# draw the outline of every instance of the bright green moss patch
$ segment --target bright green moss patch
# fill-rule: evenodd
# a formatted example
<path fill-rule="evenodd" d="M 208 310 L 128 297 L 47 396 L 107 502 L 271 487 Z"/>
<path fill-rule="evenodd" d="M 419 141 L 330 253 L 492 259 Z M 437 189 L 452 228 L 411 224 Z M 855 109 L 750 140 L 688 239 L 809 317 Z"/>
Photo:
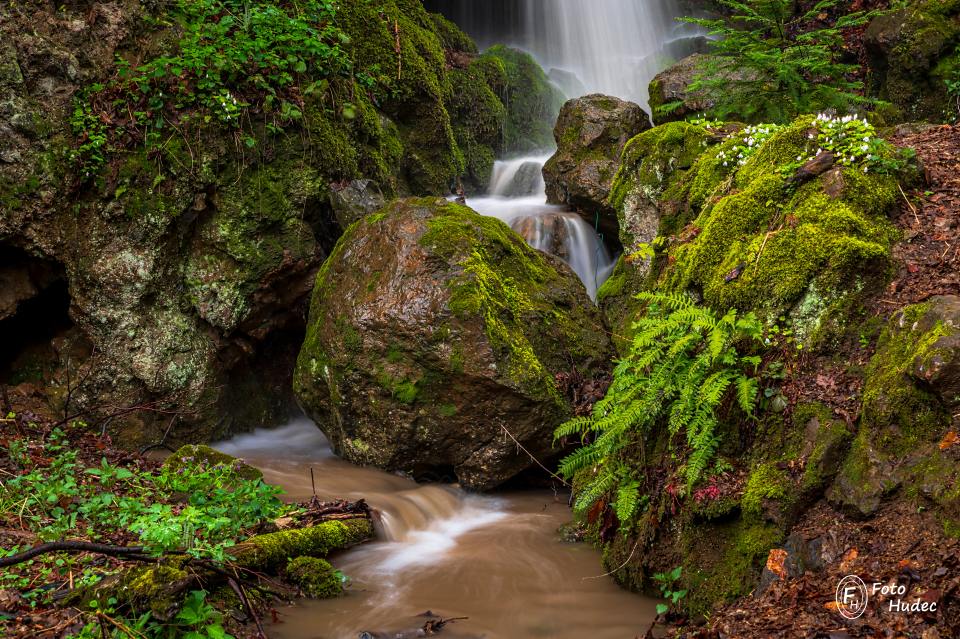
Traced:
<path fill-rule="evenodd" d="M 323 557 L 336 550 L 340 550 L 365 541 L 373 536 L 372 522 L 366 518 L 353 519 L 324 522 L 311 527 L 287 530 L 255 536 L 238 545 L 232 550 L 238 564 L 246 568 L 275 570 L 281 568 L 291 559 L 302 556 Z"/>
<path fill-rule="evenodd" d="M 624 148 L 618 170 L 611 187 L 609 202 L 616 211 L 621 211 L 628 194 L 638 187 L 656 198 L 666 188 L 668 179 L 674 172 L 689 169 L 709 144 L 710 133 L 705 127 L 684 122 L 674 122 L 662 125 L 641 133 L 630 140 Z"/>
<path fill-rule="evenodd" d="M 779 470 L 771 463 L 764 463 L 754 468 L 749 477 L 741 502 L 742 509 L 745 514 L 758 516 L 762 514 L 764 500 L 780 500 L 787 496 L 789 488 L 789 480 L 783 472 Z"/>
<path fill-rule="evenodd" d="M 287 579 L 300 588 L 303 593 L 309 597 L 323 599 L 336 597 L 343 593 L 343 579 L 341 574 L 326 560 L 314 557 L 302 556 L 292 559 L 287 565 L 284 572 Z"/>
<path fill-rule="evenodd" d="M 825 176 L 796 188 L 789 183 L 781 169 L 809 153 L 811 118 L 804 117 L 773 135 L 738 168 L 726 192 L 718 191 L 717 154 L 715 149 L 708 150 L 693 167 L 687 180 L 694 185 L 701 173 L 712 174 L 701 184 L 699 197 L 704 207 L 692 224 L 700 231 L 692 241 L 680 243 L 669 251 L 672 264 L 665 270 L 666 284 L 673 288 L 695 287 L 703 291 L 706 301 L 717 308 L 764 309 L 771 315 L 783 313 L 800 300 L 814 285 L 830 299 L 849 292 L 858 276 L 886 270 L 891 246 L 899 234 L 883 214 L 893 203 L 897 189 L 894 177 L 875 172 L 864 172 L 862 166 L 835 169 L 842 188 L 832 196 L 825 193 Z M 829 304 L 829 299 L 809 321 L 815 323 Z"/>

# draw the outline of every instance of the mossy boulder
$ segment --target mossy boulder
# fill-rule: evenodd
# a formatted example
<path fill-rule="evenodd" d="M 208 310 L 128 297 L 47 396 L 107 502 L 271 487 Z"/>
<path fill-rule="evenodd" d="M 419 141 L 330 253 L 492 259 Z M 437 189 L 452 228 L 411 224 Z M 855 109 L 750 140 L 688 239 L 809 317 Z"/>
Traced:
<path fill-rule="evenodd" d="M 956 397 L 954 390 L 958 380 L 951 364 L 960 320 L 960 298 L 947 296 L 932 298 L 929 302 L 904 308 L 892 317 L 867 368 L 859 430 L 850 452 L 827 496 L 831 502 L 852 516 L 867 517 L 876 512 L 885 497 L 901 488 L 909 493 L 942 496 L 949 492 L 953 473 L 942 473 L 944 464 L 950 467 L 949 454 L 938 447 L 952 421 L 951 413 Z"/>
<path fill-rule="evenodd" d="M 553 128 L 565 100 L 565 94 L 550 81 L 540 66 L 530 54 L 520 50 L 496 44 L 485 51 L 477 62 L 485 67 L 488 84 L 504 105 L 506 113 L 502 133 L 501 151 L 506 154 L 525 154 L 544 150 L 553 146 Z"/>
<path fill-rule="evenodd" d="M 639 308 L 632 296 L 643 288 L 653 262 L 651 245 L 659 236 L 667 237 L 678 233 L 698 201 L 676 185 L 683 184 L 681 176 L 690 170 L 710 147 L 722 140 L 725 133 L 735 130 L 735 126 L 715 130 L 686 122 L 671 122 L 643 132 L 630 140 L 624 148 L 617 172 L 611 186 L 608 202 L 616 213 L 619 231 L 619 239 L 624 250 L 611 276 L 598 292 L 597 298 L 615 335 L 618 348 L 626 347 L 633 315 Z"/>
<path fill-rule="evenodd" d="M 714 102 L 701 93 L 692 91 L 688 88 L 701 72 L 701 65 L 709 56 L 699 53 L 694 53 L 682 59 L 656 75 L 649 85 L 649 104 L 654 124 L 659 125 L 667 122 L 683 120 L 694 115 L 704 113 L 714 106 Z"/>
<path fill-rule="evenodd" d="M 499 45 L 490 48 L 478 57 L 471 59 L 461 68 L 453 68 L 448 71 L 449 96 L 447 102 L 454 124 L 454 133 L 465 160 L 464 185 L 468 191 L 483 192 L 487 189 L 495 157 L 523 154 L 550 148 L 553 144 L 552 130 L 564 100 L 564 94 L 549 81 L 539 64 L 526 52 Z"/>
<path fill-rule="evenodd" d="M 956 107 L 948 95 L 947 81 L 956 81 L 960 67 L 960 56 L 955 48 L 960 39 L 960 4 L 954 0 L 912 0 L 902 8 L 875 18 L 864 33 L 864 43 L 868 56 L 868 83 L 873 93 L 892 104 L 892 109 L 887 110 L 887 116 L 896 121 L 926 121 L 940 122 L 957 116 Z"/>
<path fill-rule="evenodd" d="M 617 221 L 613 210 L 607 201 L 611 185 L 617 170 L 623 148 L 630 139 L 650 127 L 648 116 L 638 105 L 609 96 L 595 94 L 567 101 L 563 106 L 554 129 L 557 151 L 544 166 L 543 173 L 546 184 L 548 203 L 567 205 L 578 210 L 592 223 L 597 222 L 600 231 L 614 237 L 617 232 Z"/>
<path fill-rule="evenodd" d="M 325 599 L 339 596 L 343 591 L 343 579 L 341 574 L 326 560 L 314 557 L 301 556 L 291 560 L 287 565 L 284 571 L 285 578 L 298 587 L 308 597 Z"/>
<path fill-rule="evenodd" d="M 229 470 L 239 478 L 252 481 L 262 480 L 263 476 L 260 470 L 251 466 L 236 458 L 205 445 L 184 445 L 164 460 L 163 468 L 169 473 L 188 472 L 194 469 L 201 469 L 208 470 L 219 467 Z"/>
<path fill-rule="evenodd" d="M 666 262 L 658 277 L 658 285 L 674 289 L 694 289 L 701 293 L 705 302 L 714 307 L 757 311 L 765 317 L 791 316 L 794 331 L 801 341 L 812 345 L 828 327 L 832 312 L 852 295 L 884 280 L 890 267 L 891 246 L 900 234 L 884 215 L 897 198 L 897 179 L 891 175 L 860 167 L 838 167 L 798 186 L 784 167 L 809 152 L 815 130 L 813 117 L 802 117 L 770 136 L 741 166 L 722 155 L 743 141 L 732 135 L 717 148 L 706 151 L 675 187 L 689 203 L 681 219 L 673 221 L 676 228 L 684 219 L 691 221 L 669 243 Z"/>
<path fill-rule="evenodd" d="M 575 364 L 582 374 L 591 375 L 606 366 L 611 349 L 600 318 L 576 275 L 558 260 L 532 249 L 503 223 L 442 199 L 399 200 L 351 227 L 319 273 L 312 299 L 308 331 L 295 371 L 295 390 L 303 406 L 328 436 L 338 454 L 352 461 L 423 476 L 452 469 L 463 486 L 489 490 L 533 464 L 529 456 L 519 451 L 505 429 L 539 459 L 551 456 L 552 430 L 570 414 L 570 408 L 558 390 L 553 376 Z"/>

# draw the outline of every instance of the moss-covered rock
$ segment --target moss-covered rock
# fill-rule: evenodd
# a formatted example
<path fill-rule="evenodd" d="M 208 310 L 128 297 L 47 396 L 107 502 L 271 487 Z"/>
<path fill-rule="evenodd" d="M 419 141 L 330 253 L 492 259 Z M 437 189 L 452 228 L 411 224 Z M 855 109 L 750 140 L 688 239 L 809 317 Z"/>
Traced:
<path fill-rule="evenodd" d="M 570 413 L 555 384 L 554 376 L 574 363 L 587 376 L 605 367 L 610 353 L 602 323 L 575 274 L 560 261 L 530 248 L 506 224 L 444 200 L 416 199 L 397 202 L 359 222 L 347 232 L 319 274 L 311 306 L 309 328 L 295 372 L 295 390 L 303 406 L 328 436 L 337 452 L 349 460 L 419 475 L 452 468 L 462 485 L 476 489 L 493 488 L 532 464 L 503 433 L 503 426 L 536 457 L 550 456 L 553 429 Z"/>
<path fill-rule="evenodd" d="M 529 53 L 497 44 L 484 51 L 477 63 L 482 65 L 489 86 L 505 106 L 505 117 L 503 125 L 501 151 L 507 154 L 525 154 L 550 148 L 553 144 L 553 128 L 565 99 L 564 93 L 549 80 L 543 70 Z"/>
<path fill-rule="evenodd" d="M 170 473 L 187 472 L 196 468 L 212 469 L 216 467 L 220 467 L 228 469 L 237 476 L 243 479 L 252 481 L 261 480 L 263 476 L 261 471 L 236 458 L 205 445 L 184 445 L 164 460 L 163 468 Z"/>
<path fill-rule="evenodd" d="M 948 96 L 947 81 L 956 81 L 960 58 L 955 47 L 960 39 L 960 5 L 954 0 L 912 0 L 896 11 L 882 15 L 873 20 L 864 34 L 864 43 L 869 57 L 868 82 L 872 91 L 881 98 L 891 103 L 892 108 L 886 115 L 897 121 L 912 121 L 925 120 L 938 122 L 957 117 L 955 104 Z"/>
<path fill-rule="evenodd" d="M 827 495 L 831 502 L 854 516 L 866 517 L 876 512 L 885 497 L 902 486 L 909 492 L 943 495 L 947 491 L 931 487 L 943 479 L 937 461 L 944 456 L 937 446 L 952 421 L 950 408 L 955 397 L 951 389 L 957 381 L 950 372 L 952 367 L 936 364 L 948 360 L 960 317 L 960 300 L 954 297 L 937 297 L 926 303 L 908 307 L 895 314 L 882 334 L 878 347 L 867 369 L 859 431 L 834 483 Z M 940 385 L 931 389 L 926 374 L 939 380 Z M 945 389 L 946 395 L 938 395 L 934 388 Z"/>
<path fill-rule="evenodd" d="M 693 53 L 658 73 L 649 84 L 649 104 L 654 124 L 659 125 L 667 122 L 683 120 L 689 117 L 706 112 L 714 106 L 714 102 L 699 93 L 690 91 L 689 87 L 701 72 L 701 64 L 710 57 L 701 53 Z"/>
<path fill-rule="evenodd" d="M 896 177 L 859 168 L 843 167 L 795 187 L 784 168 L 810 151 L 813 119 L 805 116 L 774 134 L 739 166 L 722 156 L 740 142 L 735 135 L 705 154 L 670 187 L 685 196 L 690 225 L 672 239 L 657 284 L 672 289 L 696 289 L 711 307 L 758 311 L 767 317 L 792 316 L 794 332 L 806 343 L 814 343 L 833 307 L 872 284 L 884 279 L 890 266 L 890 249 L 899 234 L 883 213 L 896 201 Z M 837 179 L 844 187 L 828 193 L 827 182 Z"/>
<path fill-rule="evenodd" d="M 650 127 L 648 116 L 638 105 L 609 96 L 596 94 L 570 100 L 563 105 L 554 130 L 557 151 L 546 163 L 543 169 L 549 203 L 567 205 L 579 210 L 592 223 L 596 223 L 600 231 L 612 237 L 617 235 L 617 219 L 608 202 L 611 184 L 617 171 L 622 151 L 628 140 Z"/>
<path fill-rule="evenodd" d="M 325 599 L 339 596 L 343 591 L 343 579 L 341 574 L 326 560 L 314 557 L 301 556 L 293 559 L 289 562 L 284 570 L 284 574 L 287 580 L 299 587 L 302 592 L 309 597 Z"/>
<path fill-rule="evenodd" d="M 163 621 L 173 618 L 180 609 L 184 592 L 197 583 L 197 575 L 179 566 L 177 562 L 171 561 L 154 565 L 138 566 L 122 572 L 110 575 L 95 584 L 70 591 L 64 602 L 79 609 L 90 609 L 92 602 L 97 601 L 103 607 L 107 601 L 112 599 L 120 606 L 128 607 L 137 613 L 150 613 L 153 618 Z"/>

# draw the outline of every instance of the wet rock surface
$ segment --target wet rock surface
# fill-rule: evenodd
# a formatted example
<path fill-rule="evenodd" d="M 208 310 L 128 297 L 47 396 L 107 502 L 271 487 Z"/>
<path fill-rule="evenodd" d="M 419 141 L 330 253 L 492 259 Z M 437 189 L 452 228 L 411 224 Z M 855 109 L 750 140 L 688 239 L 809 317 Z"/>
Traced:
<path fill-rule="evenodd" d="M 318 276 L 312 303 L 307 337 L 295 372 L 295 389 L 302 405 L 329 437 L 336 451 L 348 460 L 428 478 L 452 473 L 466 489 L 483 490 L 497 486 L 533 464 L 516 442 L 540 459 L 552 456 L 552 431 L 572 411 L 556 386 L 554 376 L 576 362 L 585 374 L 602 371 L 611 352 L 600 318 L 575 274 L 557 259 L 531 249 L 503 223 L 442 199 L 401 200 L 364 219 L 344 236 Z"/>
<path fill-rule="evenodd" d="M 579 211 L 591 222 L 596 222 L 599 229 L 606 234 L 616 235 L 616 218 L 607 201 L 623 148 L 630 139 L 650 127 L 648 116 L 638 105 L 609 96 L 595 94 L 568 101 L 562 108 L 554 132 L 557 151 L 543 167 L 548 203 L 567 205 Z"/>

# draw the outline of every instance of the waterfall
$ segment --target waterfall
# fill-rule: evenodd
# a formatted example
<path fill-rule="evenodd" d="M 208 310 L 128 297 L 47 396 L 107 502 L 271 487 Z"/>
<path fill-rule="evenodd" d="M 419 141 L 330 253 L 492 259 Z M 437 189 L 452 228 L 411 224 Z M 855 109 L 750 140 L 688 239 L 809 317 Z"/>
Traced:
<path fill-rule="evenodd" d="M 428 10 L 443 12 L 471 35 L 481 47 L 503 42 L 531 52 L 571 98 L 586 93 L 600 92 L 635 101 L 646 108 L 648 95 L 647 86 L 655 74 L 671 62 L 691 51 L 697 30 L 675 20 L 681 13 L 675 0 L 425 0 Z"/>
<path fill-rule="evenodd" d="M 495 161 L 488 197 L 469 198 L 467 204 L 479 213 L 501 219 L 536 249 L 557 256 L 566 262 L 582 281 L 591 299 L 595 299 L 597 290 L 610 274 L 614 263 L 608 250 L 594 229 L 582 217 L 559 206 L 547 205 L 542 170 L 543 165 L 549 157 L 550 154 Z"/>

